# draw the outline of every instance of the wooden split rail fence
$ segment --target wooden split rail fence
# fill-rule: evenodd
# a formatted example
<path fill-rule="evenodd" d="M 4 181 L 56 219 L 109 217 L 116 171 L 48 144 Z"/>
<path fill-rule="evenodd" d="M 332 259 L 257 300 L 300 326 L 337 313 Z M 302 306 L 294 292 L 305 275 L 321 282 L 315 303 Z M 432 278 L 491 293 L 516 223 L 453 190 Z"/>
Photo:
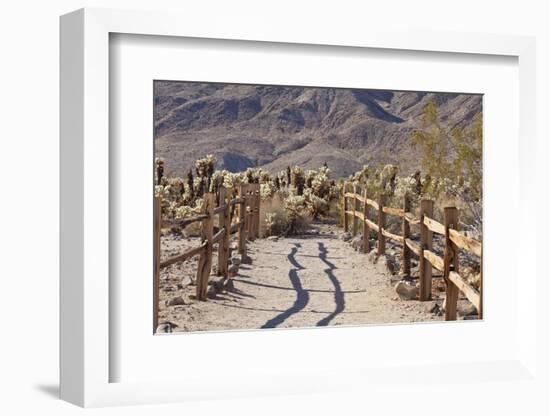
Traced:
<path fill-rule="evenodd" d="M 218 275 L 229 278 L 230 236 L 237 233 L 238 241 L 238 253 L 246 257 L 246 240 L 252 241 L 259 236 L 260 224 L 260 184 L 255 184 L 239 185 L 236 196 L 234 191 L 223 187 L 219 188 L 218 195 L 211 193 L 204 194 L 201 213 L 195 216 L 179 220 L 162 220 L 161 197 L 155 197 L 154 243 L 154 301 L 153 332 L 158 326 L 160 283 L 160 270 L 172 264 L 185 261 L 195 256 L 199 256 L 196 278 L 196 298 L 203 301 L 207 301 L 207 291 L 213 260 L 214 245 L 218 243 Z M 201 241 L 199 245 L 167 259 L 161 261 L 161 228 L 169 226 L 184 228 L 189 225 L 200 221 L 201 227 Z M 214 234 L 216 221 L 218 231 Z M 218 202 L 216 207 L 216 198 Z"/>
<path fill-rule="evenodd" d="M 482 243 L 466 236 L 458 231 L 458 211 L 456 207 L 444 207 L 444 225 L 433 218 L 434 201 L 425 199 L 420 202 L 420 217 L 412 215 L 410 197 L 404 196 L 403 208 L 385 207 L 386 199 L 384 195 L 379 196 L 377 201 L 368 198 L 366 189 L 362 191 L 356 185 L 349 193 L 350 183 L 344 183 L 342 195 L 342 220 L 345 231 L 351 230 L 354 236 L 358 234 L 360 225 L 363 237 L 363 252 L 369 253 L 369 234 L 371 229 L 377 233 L 378 244 L 377 255 L 384 255 L 386 247 L 386 238 L 394 240 L 401 244 L 402 250 L 401 256 L 403 273 L 410 276 L 411 266 L 411 253 L 419 257 L 419 278 L 420 284 L 419 297 L 421 301 L 431 300 L 432 280 L 432 267 L 442 272 L 446 285 L 445 320 L 456 320 L 456 315 L 459 290 L 476 307 L 479 317 L 482 318 L 482 279 L 479 291 L 471 285 L 459 274 L 459 251 L 462 249 L 474 254 L 482 261 Z M 386 218 L 388 214 L 402 218 L 402 231 L 400 235 L 392 233 L 386 229 Z M 440 257 L 433 250 L 433 233 L 444 236 L 444 257 Z M 410 224 L 420 225 L 419 243 L 411 237 Z M 372 209 L 375 213 L 375 221 L 369 220 L 369 213 Z"/>

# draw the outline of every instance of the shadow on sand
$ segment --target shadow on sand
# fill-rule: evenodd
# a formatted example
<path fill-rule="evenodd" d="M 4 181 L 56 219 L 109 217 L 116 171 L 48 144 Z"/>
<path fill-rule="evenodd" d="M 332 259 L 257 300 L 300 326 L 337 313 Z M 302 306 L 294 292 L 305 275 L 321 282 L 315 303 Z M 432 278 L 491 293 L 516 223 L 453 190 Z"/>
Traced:
<path fill-rule="evenodd" d="M 297 262 L 295 256 L 301 246 L 299 243 L 294 243 L 290 253 L 287 257 L 288 261 L 296 268 L 289 270 L 289 279 L 296 293 L 296 299 L 293 306 L 266 322 L 261 328 L 275 328 L 291 316 L 300 311 L 309 303 L 309 294 L 302 286 L 298 274 L 298 270 L 304 270 L 304 267 Z"/>
<path fill-rule="evenodd" d="M 332 271 L 338 268 L 326 258 L 328 251 L 323 242 L 318 242 L 319 252 L 319 258 L 330 268 L 323 270 L 328 277 L 335 289 L 334 294 L 334 298 L 336 305 L 336 307 L 334 311 L 326 317 L 319 321 L 315 326 L 325 326 L 329 324 L 334 318 L 344 310 L 345 306 L 344 292 L 341 289 L 340 283 Z"/>

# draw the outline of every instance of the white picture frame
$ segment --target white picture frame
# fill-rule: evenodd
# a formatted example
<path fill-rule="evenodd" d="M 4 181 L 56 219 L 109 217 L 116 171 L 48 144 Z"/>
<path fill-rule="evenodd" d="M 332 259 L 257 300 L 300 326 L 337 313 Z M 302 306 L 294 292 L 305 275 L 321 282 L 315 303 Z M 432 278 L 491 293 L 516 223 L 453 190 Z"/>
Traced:
<path fill-rule="evenodd" d="M 535 230 L 527 225 L 529 207 L 535 194 L 529 178 L 535 167 L 535 40 L 529 37 L 464 33 L 437 33 L 395 28 L 377 29 L 354 28 L 330 34 L 320 27 L 312 26 L 308 31 L 266 23 L 259 26 L 242 21 L 236 33 L 235 22 L 218 21 L 215 26 L 172 13 L 127 11 L 100 9 L 83 9 L 61 17 L 61 340 L 61 398 L 83 407 L 180 401 L 198 399 L 292 393 L 327 392 L 383 385 L 398 377 L 404 386 L 431 384 L 429 380 L 452 373 L 455 380 L 486 381 L 536 382 L 536 264 L 526 242 L 535 240 Z M 519 188 L 512 191 L 519 201 L 518 223 L 522 228 L 515 265 L 522 264 L 522 285 L 517 292 L 517 332 L 514 336 L 517 342 L 509 356 L 490 361 L 441 360 L 438 364 L 419 364 L 412 367 L 345 367 L 315 372 L 310 370 L 262 374 L 259 378 L 230 385 L 222 376 L 214 385 L 207 378 L 196 375 L 179 380 L 128 382 L 112 382 L 110 366 L 117 357 L 110 348 L 110 265 L 109 238 L 110 217 L 109 100 L 109 36 L 114 33 L 256 42 L 276 42 L 280 44 L 327 45 L 337 48 L 365 48 L 391 50 L 424 51 L 447 54 L 496 55 L 518 58 L 519 108 L 518 120 L 521 143 L 518 154 Z M 320 337 L 323 342 L 339 335 L 334 331 L 316 335 L 299 329 L 294 337 Z M 519 271 L 512 267 L 509 273 L 515 277 Z M 411 325 L 401 331 L 414 331 Z M 248 339 L 258 333 L 248 333 Z M 351 327 L 347 332 L 360 330 Z"/>

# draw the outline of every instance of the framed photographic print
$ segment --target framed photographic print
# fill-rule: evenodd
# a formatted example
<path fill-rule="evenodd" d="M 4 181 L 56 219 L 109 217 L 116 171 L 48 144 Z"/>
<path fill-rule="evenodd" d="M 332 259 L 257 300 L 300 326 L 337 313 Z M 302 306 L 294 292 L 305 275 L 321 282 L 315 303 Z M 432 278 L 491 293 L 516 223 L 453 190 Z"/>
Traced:
<path fill-rule="evenodd" d="M 296 86 L 235 84 L 155 80 L 153 84 L 155 125 L 155 225 L 156 269 L 155 328 L 162 333 L 215 330 L 291 328 L 446 320 L 481 318 L 482 162 L 482 98 L 481 94 L 424 92 Z"/>
<path fill-rule="evenodd" d="M 328 35 L 314 25 L 310 32 L 243 25 L 240 35 L 222 24 L 213 29 L 173 14 L 86 9 L 61 17 L 61 251 L 61 394 L 64 399 L 83 406 L 147 403 L 213 398 L 371 389 L 378 392 L 398 377 L 402 389 L 429 385 L 434 376 L 475 383 L 532 380 L 535 334 L 533 293 L 518 285 L 519 263 L 529 255 L 526 243 L 535 233 L 528 227 L 517 239 L 518 247 L 505 265 L 500 260 L 510 231 L 501 222 L 513 212 L 520 226 L 526 221 L 528 178 L 534 156 L 527 148 L 533 139 L 534 41 L 530 38 L 473 34 L 402 32 L 395 28 L 349 31 Z M 535 285 L 536 272 L 521 275 Z M 463 352 L 475 345 L 475 356 Z"/>

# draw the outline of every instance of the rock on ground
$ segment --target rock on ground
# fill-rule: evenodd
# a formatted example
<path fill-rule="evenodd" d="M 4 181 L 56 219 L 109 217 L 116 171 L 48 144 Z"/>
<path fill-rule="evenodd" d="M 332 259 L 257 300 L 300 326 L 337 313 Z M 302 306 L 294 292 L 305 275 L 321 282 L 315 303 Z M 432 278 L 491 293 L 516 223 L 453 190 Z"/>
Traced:
<path fill-rule="evenodd" d="M 418 288 L 414 285 L 413 285 L 406 281 L 401 281 L 396 284 L 394 288 L 401 300 L 409 300 L 416 299 L 418 295 Z"/>

